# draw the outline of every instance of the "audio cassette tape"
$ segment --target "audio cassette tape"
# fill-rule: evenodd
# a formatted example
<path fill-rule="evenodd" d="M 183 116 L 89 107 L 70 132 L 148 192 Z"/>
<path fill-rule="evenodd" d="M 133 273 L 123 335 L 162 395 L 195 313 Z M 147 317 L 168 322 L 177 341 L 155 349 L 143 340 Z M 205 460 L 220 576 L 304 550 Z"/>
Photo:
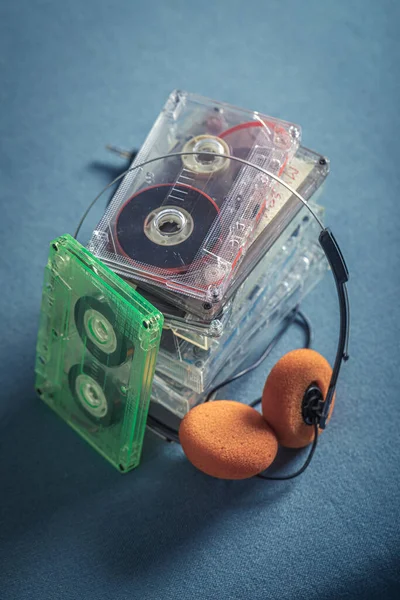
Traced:
<path fill-rule="evenodd" d="M 292 226 L 300 212 L 304 212 L 302 203 L 288 190 L 282 186 L 273 192 L 269 205 L 260 219 L 253 235 L 251 242 L 235 275 L 221 300 L 209 302 L 201 302 L 197 299 L 172 292 L 168 287 L 158 288 L 157 295 L 169 303 L 186 312 L 185 321 L 195 323 L 196 315 L 205 330 L 205 324 L 209 322 L 212 337 L 219 337 L 222 328 L 219 322 L 223 317 L 224 311 L 238 289 L 256 266 L 266 254 L 277 248 L 282 237 L 292 230 Z M 293 189 L 301 194 L 305 200 L 315 203 L 322 189 L 329 172 L 329 159 L 316 152 L 301 146 L 294 157 L 286 166 L 281 176 L 282 180 L 290 185 Z M 142 287 L 147 290 L 151 290 L 147 282 L 142 282 Z M 218 327 L 214 327 L 213 322 L 218 323 Z"/>
<path fill-rule="evenodd" d="M 49 406 L 119 470 L 124 472 L 138 466 L 150 400 L 152 383 L 164 316 L 69 235 L 65 235 L 52 242 L 45 273 L 35 369 L 36 373 L 35 387 L 39 395 Z"/>
<path fill-rule="evenodd" d="M 166 289 L 171 292 L 194 298 L 203 303 L 220 301 L 236 273 L 258 223 L 273 199 L 275 181 L 256 167 L 264 168 L 274 175 L 280 175 L 299 147 L 301 132 L 297 125 L 183 92 L 173 92 L 159 116 L 143 146 L 114 196 L 104 216 L 94 232 L 88 246 L 92 253 L 124 277 L 146 282 L 154 288 Z"/>

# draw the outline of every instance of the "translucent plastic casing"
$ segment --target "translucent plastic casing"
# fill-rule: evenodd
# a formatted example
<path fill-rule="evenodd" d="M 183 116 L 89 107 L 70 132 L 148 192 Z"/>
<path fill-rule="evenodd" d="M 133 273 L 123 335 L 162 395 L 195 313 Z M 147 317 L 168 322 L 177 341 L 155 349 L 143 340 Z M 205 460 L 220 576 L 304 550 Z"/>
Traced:
<path fill-rule="evenodd" d="M 208 303 L 220 301 L 234 278 L 257 226 L 265 211 L 270 208 L 274 200 L 275 181 L 255 168 L 216 154 L 221 154 L 249 161 L 277 175 L 281 174 L 298 149 L 301 135 L 300 126 L 183 92 L 173 92 L 159 116 L 132 166 L 154 158 L 158 160 L 127 173 L 91 239 L 89 249 L 122 276 L 149 283 L 156 288 L 164 289 Z M 174 156 L 174 153 L 187 151 L 196 155 Z"/>
<path fill-rule="evenodd" d="M 37 392 L 50 407 L 120 471 L 128 471 L 139 464 L 150 399 L 152 382 L 163 323 L 163 315 L 71 237 L 65 234 L 52 242 L 45 272 L 35 371 Z"/>

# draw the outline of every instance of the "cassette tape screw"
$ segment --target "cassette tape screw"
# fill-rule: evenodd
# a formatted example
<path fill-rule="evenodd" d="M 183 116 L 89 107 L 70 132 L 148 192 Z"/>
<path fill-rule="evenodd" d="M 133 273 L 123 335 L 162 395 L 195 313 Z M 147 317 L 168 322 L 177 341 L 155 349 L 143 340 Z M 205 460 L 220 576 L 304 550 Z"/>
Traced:
<path fill-rule="evenodd" d="M 211 283 L 219 281 L 223 276 L 223 269 L 217 265 L 213 265 L 205 269 L 204 274 L 204 278 L 207 284 L 211 284 Z M 219 294 L 214 291 L 212 293 L 213 298 L 217 298 Z"/>
<path fill-rule="evenodd" d="M 298 128 L 294 126 L 292 126 L 289 128 L 289 132 L 293 139 L 299 139 L 300 135 L 300 132 Z"/>
<path fill-rule="evenodd" d="M 278 170 L 280 165 L 280 162 L 276 159 L 272 159 L 270 167 L 271 168 L 274 170 Z M 265 181 L 262 181 L 263 184 L 265 184 Z"/>
<path fill-rule="evenodd" d="M 211 293 L 212 301 L 213 302 L 215 303 L 219 301 L 221 297 L 221 293 L 219 289 L 214 287 L 210 289 Z"/>
<path fill-rule="evenodd" d="M 205 356 L 209 355 L 208 354 L 208 352 L 202 348 L 198 347 L 199 346 L 194 346 L 193 351 L 195 356 L 199 358 L 199 360 Z"/>
<path fill-rule="evenodd" d="M 145 178 L 148 185 L 152 185 L 154 183 L 155 179 L 154 173 L 150 171 L 148 171 Z"/>

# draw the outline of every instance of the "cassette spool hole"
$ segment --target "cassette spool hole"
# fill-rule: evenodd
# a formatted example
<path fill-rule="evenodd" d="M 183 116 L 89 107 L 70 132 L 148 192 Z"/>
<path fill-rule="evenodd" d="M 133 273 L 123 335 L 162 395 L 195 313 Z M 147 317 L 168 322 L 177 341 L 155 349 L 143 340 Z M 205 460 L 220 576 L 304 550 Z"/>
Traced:
<path fill-rule="evenodd" d="M 74 311 L 75 325 L 80 337 L 88 351 L 101 363 L 108 366 L 116 366 L 121 364 L 128 358 L 128 350 L 134 350 L 128 345 L 124 335 L 119 326 L 117 316 L 112 307 L 106 302 L 104 297 L 82 296 L 76 301 Z"/>
<path fill-rule="evenodd" d="M 98 311 L 92 308 L 87 310 L 84 315 L 84 324 L 86 333 L 89 339 L 98 347 L 107 354 L 113 353 L 117 348 L 117 338 L 114 329 L 108 319 Z"/>
<path fill-rule="evenodd" d="M 199 135 L 189 140 L 183 148 L 183 152 L 194 152 L 198 154 L 182 155 L 182 160 L 186 168 L 199 175 L 208 175 L 225 169 L 228 165 L 228 159 L 220 155 L 230 155 L 229 147 L 225 141 L 215 136 L 209 135 Z M 210 153 L 216 154 L 214 156 Z"/>
<path fill-rule="evenodd" d="M 216 155 L 226 153 L 227 149 L 222 142 L 216 138 L 210 137 L 205 137 L 200 139 L 194 144 L 193 149 L 194 152 L 199 152 L 199 154 L 193 156 L 196 161 L 201 164 L 207 165 L 221 158 Z M 215 153 L 215 156 L 210 155 L 209 153 Z"/>
<path fill-rule="evenodd" d="M 171 183 L 161 183 L 141 190 L 126 202 L 117 217 L 115 228 L 116 240 L 120 254 L 137 263 L 142 263 L 161 270 L 167 274 L 186 271 L 196 259 L 213 224 L 217 240 L 221 226 L 216 219 L 219 213 L 219 208 L 213 198 L 192 185 L 173 182 Z"/>
<path fill-rule="evenodd" d="M 160 232 L 165 235 L 172 235 L 180 231 L 182 229 L 181 228 L 180 224 L 173 221 L 165 221 L 160 224 L 159 227 Z"/>
<path fill-rule="evenodd" d="M 108 404 L 102 387 L 91 377 L 84 373 L 82 373 L 77 376 L 75 383 L 76 394 L 83 407 L 92 415 L 96 417 L 101 418 L 107 414 L 108 408 Z"/>
<path fill-rule="evenodd" d="M 189 212 L 182 207 L 166 206 L 162 206 L 151 211 L 145 220 L 144 225 L 144 231 L 147 237 L 154 243 L 162 245 L 174 245 L 179 244 L 187 240 L 193 232 L 194 224 L 193 219 Z"/>
<path fill-rule="evenodd" d="M 155 227 L 159 230 L 161 234 L 166 235 L 173 235 L 180 231 L 184 228 L 186 222 L 186 218 L 179 210 L 175 209 L 169 209 L 162 211 L 155 217 Z"/>

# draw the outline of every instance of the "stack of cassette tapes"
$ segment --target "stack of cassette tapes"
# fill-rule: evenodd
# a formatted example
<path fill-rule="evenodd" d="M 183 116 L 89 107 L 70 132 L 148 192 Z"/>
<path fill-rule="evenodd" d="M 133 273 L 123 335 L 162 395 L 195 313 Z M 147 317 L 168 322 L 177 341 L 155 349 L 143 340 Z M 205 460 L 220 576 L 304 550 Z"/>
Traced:
<path fill-rule="evenodd" d="M 183 92 L 173 92 L 123 179 L 85 249 L 70 235 L 61 236 L 52 242 L 45 274 L 35 372 L 37 392 L 45 402 L 122 473 L 138 466 L 149 413 L 152 421 L 173 429 L 188 410 L 211 395 L 216 386 L 234 375 L 252 355 L 262 354 L 287 317 L 323 275 L 328 266 L 318 242 L 319 226 L 297 194 L 309 202 L 316 217 L 323 222 L 323 209 L 316 200 L 329 170 L 328 159 L 302 146 L 300 126 Z"/>
<path fill-rule="evenodd" d="M 329 171 L 329 162 L 325 157 L 302 146 L 300 126 L 184 92 L 173 92 L 123 179 L 88 244 L 89 251 L 163 314 L 164 322 L 152 386 L 150 414 L 182 416 L 192 407 L 203 400 L 215 384 L 236 372 L 252 353 L 263 351 L 284 319 L 322 277 L 327 267 L 318 239 L 318 225 L 292 190 L 299 192 L 323 221 L 323 209 L 316 200 Z M 280 177 L 289 187 L 285 187 L 272 176 Z"/>

